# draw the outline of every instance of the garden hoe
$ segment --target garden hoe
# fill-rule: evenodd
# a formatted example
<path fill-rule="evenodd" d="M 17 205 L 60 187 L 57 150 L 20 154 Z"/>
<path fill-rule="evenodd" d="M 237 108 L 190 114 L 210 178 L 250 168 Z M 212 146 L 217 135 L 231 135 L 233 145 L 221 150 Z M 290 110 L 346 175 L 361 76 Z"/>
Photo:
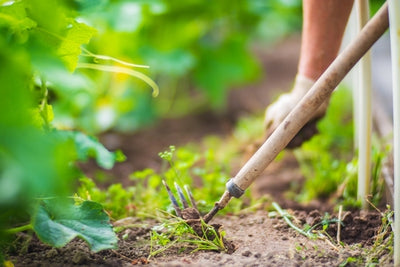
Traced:
<path fill-rule="evenodd" d="M 289 143 L 308 121 L 312 118 L 313 114 L 319 107 L 322 103 L 328 99 L 333 91 L 346 75 L 362 57 L 383 34 L 389 26 L 388 9 L 386 2 L 369 21 L 354 40 L 350 43 L 346 49 L 337 57 L 309 91 L 287 116 L 284 120 L 278 127 L 240 170 L 236 176 L 227 182 L 226 190 L 218 202 L 217 201 L 211 211 L 202 218 L 207 223 L 215 216 L 217 212 L 225 207 L 232 197 L 239 198 L 244 192 L 261 173 Z M 184 206 L 184 210 L 180 209 L 177 202 L 166 184 L 164 183 L 168 191 L 171 200 L 178 216 L 184 219 L 199 219 L 200 217 L 191 194 L 187 189 L 193 207 L 190 209 L 181 189 L 176 185 L 177 191 L 182 203 Z M 191 214 L 184 214 L 188 212 Z"/>

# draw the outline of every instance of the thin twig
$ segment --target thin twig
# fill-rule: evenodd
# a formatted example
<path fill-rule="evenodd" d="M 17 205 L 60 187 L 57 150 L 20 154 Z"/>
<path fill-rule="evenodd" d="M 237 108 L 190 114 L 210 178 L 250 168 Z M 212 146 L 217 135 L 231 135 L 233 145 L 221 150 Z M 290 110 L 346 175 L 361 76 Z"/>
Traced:
<path fill-rule="evenodd" d="M 111 251 L 118 256 L 130 262 L 133 262 L 134 260 L 120 253 L 113 249 Z"/>
<path fill-rule="evenodd" d="M 342 209 L 342 205 L 340 205 L 339 208 L 338 217 L 337 232 L 337 236 L 336 236 L 338 244 L 340 244 L 340 241 L 341 237 L 340 239 L 341 227 L 341 221 Z"/>
<path fill-rule="evenodd" d="M 338 247 L 334 245 L 334 243 L 330 241 L 328 237 L 325 235 L 320 235 L 319 238 L 323 239 L 327 244 L 331 246 L 334 250 L 339 251 L 339 248 Z"/>

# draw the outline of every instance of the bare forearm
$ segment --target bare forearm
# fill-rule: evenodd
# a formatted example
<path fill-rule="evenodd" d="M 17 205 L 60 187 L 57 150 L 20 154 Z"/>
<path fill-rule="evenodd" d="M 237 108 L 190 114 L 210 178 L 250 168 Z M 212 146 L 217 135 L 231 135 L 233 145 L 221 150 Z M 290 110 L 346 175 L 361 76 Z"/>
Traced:
<path fill-rule="evenodd" d="M 303 0 L 303 28 L 302 35 L 301 54 L 298 73 L 316 81 L 335 58 L 340 48 L 343 35 L 354 0 Z"/>

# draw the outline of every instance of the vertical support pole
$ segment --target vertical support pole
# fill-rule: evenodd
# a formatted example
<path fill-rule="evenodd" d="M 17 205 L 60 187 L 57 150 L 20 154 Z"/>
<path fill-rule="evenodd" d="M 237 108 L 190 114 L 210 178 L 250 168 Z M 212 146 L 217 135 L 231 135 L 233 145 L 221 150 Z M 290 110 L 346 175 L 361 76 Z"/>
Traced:
<path fill-rule="evenodd" d="M 371 72 L 371 53 L 367 52 L 359 63 L 359 74 L 358 95 L 360 99 L 359 105 L 358 120 L 358 143 L 358 200 L 361 202 L 363 210 L 367 207 L 367 203 L 366 199 L 369 193 L 370 189 L 371 163 L 371 143 L 372 121 L 372 99 Z M 368 0 L 357 0 L 358 22 L 359 29 L 360 31 L 367 22 L 369 18 L 369 4 Z"/>
<path fill-rule="evenodd" d="M 393 112 L 394 146 L 393 150 L 394 162 L 394 212 L 395 216 L 394 225 L 394 266 L 399 267 L 400 265 L 400 52 L 399 54 L 400 46 L 400 4 L 399 0 L 388 0 L 389 12 L 390 31 L 391 47 L 392 69 L 393 95 Z"/>
<path fill-rule="evenodd" d="M 353 141 L 354 151 L 358 151 L 358 138 L 359 126 L 357 122 L 359 121 L 359 114 L 360 109 L 359 107 L 360 97 L 358 96 L 359 92 L 359 69 L 357 64 L 349 73 L 349 74 L 346 76 L 350 78 L 348 85 L 351 89 L 352 93 L 353 107 L 352 109 L 353 113 L 353 126 L 354 130 L 353 137 Z M 358 11 L 356 5 L 353 5 L 352 11 L 350 15 L 349 22 L 347 26 L 346 32 L 349 40 L 353 40 L 357 35 L 359 31 L 357 13 Z M 350 41 L 346 44 L 350 43 Z M 346 41 L 346 39 L 343 40 Z"/>

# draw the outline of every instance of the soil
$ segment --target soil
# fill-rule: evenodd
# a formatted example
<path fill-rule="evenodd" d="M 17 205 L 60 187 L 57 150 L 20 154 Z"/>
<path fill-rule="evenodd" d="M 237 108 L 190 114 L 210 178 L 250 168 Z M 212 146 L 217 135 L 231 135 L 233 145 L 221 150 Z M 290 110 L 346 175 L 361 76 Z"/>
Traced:
<path fill-rule="evenodd" d="M 182 251 L 182 247 L 173 248 L 149 259 L 150 247 L 149 242 L 151 226 L 157 225 L 155 221 L 139 222 L 134 218 L 125 218 L 124 223 L 135 223 L 141 226 L 128 228 L 119 234 L 119 245 L 117 250 L 107 250 L 92 254 L 84 241 L 77 239 L 62 248 L 53 248 L 42 243 L 35 238 L 26 242 L 26 237 L 15 243 L 15 250 L 10 258 L 16 266 L 131 266 L 145 264 L 149 266 L 338 266 L 351 259 L 365 259 L 373 249 L 373 244 L 382 221 L 378 212 L 358 213 L 347 212 L 343 216 L 344 225 L 341 230 L 340 235 L 342 246 L 326 238 L 322 239 L 311 239 L 302 235 L 288 226 L 282 219 L 272 217 L 264 210 L 235 216 L 217 216 L 213 222 L 223 225 L 228 240 L 224 242 L 231 247 L 228 252 L 201 251 L 192 253 L 193 248 L 188 247 Z M 310 212 L 296 210 L 293 214 L 302 223 L 320 221 L 322 214 L 317 210 Z M 377 255 L 380 260 L 380 266 L 392 266 L 391 258 L 387 251 Z M 337 225 L 333 224 L 326 230 L 336 241 Z M 365 261 L 361 261 L 341 266 L 365 266 Z"/>
<path fill-rule="evenodd" d="M 326 231 L 332 239 L 326 238 L 309 238 L 290 227 L 280 216 L 262 209 L 257 211 L 248 211 L 238 215 L 218 215 L 210 222 L 222 227 L 226 232 L 225 244 L 230 246 L 230 252 L 199 251 L 192 254 L 190 248 L 173 248 L 148 259 L 150 251 L 150 229 L 159 223 L 152 220 L 139 221 L 135 218 L 126 218 L 113 224 L 118 225 L 136 225 L 119 233 L 119 249 L 92 253 L 83 240 L 75 239 L 63 248 L 52 248 L 42 243 L 34 236 L 22 234 L 8 253 L 9 259 L 17 266 L 130 266 L 137 265 L 160 266 L 340 266 L 364 266 L 368 257 L 380 258 L 380 266 L 393 266 L 390 253 L 384 250 L 376 253 L 375 241 L 379 237 L 383 237 L 381 243 L 387 242 L 389 236 L 378 236 L 382 224 L 381 214 L 377 212 L 342 211 L 341 218 L 343 224 L 339 230 L 337 223 L 330 224 Z M 166 150 L 169 145 L 183 145 L 189 142 L 198 142 L 207 135 L 229 136 L 238 118 L 243 115 L 261 112 L 280 92 L 288 90 L 295 74 L 299 50 L 299 37 L 295 36 L 284 40 L 267 49 L 255 47 L 254 51 L 258 55 L 266 73 L 262 80 L 242 90 L 233 90 L 229 96 L 227 112 L 215 114 L 211 112 L 183 118 L 164 120 L 151 127 L 132 134 L 107 133 L 101 137 L 101 141 L 110 149 L 122 149 L 128 159 L 125 163 L 119 164 L 109 174 L 125 185 L 130 183 L 128 176 L 134 171 L 146 168 L 159 169 L 161 162 L 157 153 Z M 284 195 L 294 182 L 301 183 L 302 177 L 293 154 L 289 151 L 283 160 L 272 163 L 251 188 L 255 197 L 267 196 L 289 212 L 299 225 L 313 225 L 323 219 L 327 210 L 332 218 L 339 217 L 328 200 L 317 200 L 306 205 L 287 200 Z M 89 172 L 93 169 L 89 164 L 83 167 Z M 241 166 L 234 166 L 234 172 Z M 248 155 L 243 155 L 245 161 Z M 340 243 L 335 241 L 340 238 Z"/>

